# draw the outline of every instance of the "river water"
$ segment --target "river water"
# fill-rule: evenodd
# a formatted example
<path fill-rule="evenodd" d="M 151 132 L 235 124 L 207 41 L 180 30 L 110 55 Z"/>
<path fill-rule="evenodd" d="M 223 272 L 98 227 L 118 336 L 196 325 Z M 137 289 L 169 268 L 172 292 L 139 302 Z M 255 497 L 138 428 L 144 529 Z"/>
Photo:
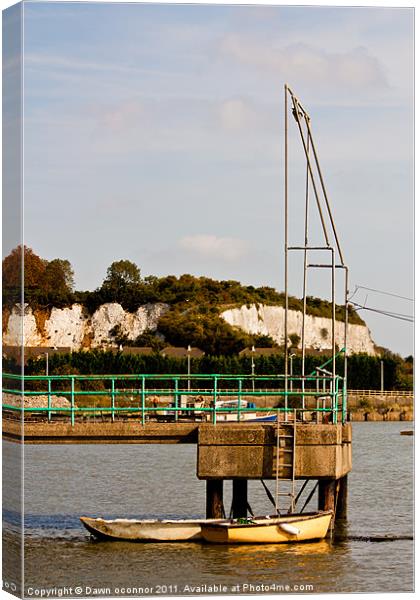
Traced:
<path fill-rule="evenodd" d="M 379 543 L 344 540 L 291 545 L 233 546 L 187 543 L 159 544 L 138 544 L 92 541 L 79 522 L 79 515 L 114 517 L 203 517 L 205 508 L 205 483 L 195 479 L 196 447 L 192 445 L 33 445 L 24 447 L 25 501 L 24 587 L 26 597 L 38 597 L 42 590 L 49 590 L 50 597 L 139 595 L 218 593 L 287 592 L 287 584 L 293 592 L 397 592 L 413 590 L 413 541 L 406 540 Z M 413 535 L 413 437 L 399 435 L 401 430 L 409 428 L 411 424 L 395 422 L 379 423 L 353 423 L 353 470 L 349 476 L 349 512 L 347 521 L 336 526 L 340 535 Z M 18 519 L 15 496 L 6 488 L 4 494 L 4 537 L 10 554 L 5 560 L 5 571 L 12 569 L 9 563 L 19 550 Z M 250 482 L 249 499 L 255 515 L 273 512 L 260 482 Z M 18 446 L 4 441 L 5 480 L 16 481 Z M 225 482 L 225 506 L 229 509 L 231 482 Z"/>

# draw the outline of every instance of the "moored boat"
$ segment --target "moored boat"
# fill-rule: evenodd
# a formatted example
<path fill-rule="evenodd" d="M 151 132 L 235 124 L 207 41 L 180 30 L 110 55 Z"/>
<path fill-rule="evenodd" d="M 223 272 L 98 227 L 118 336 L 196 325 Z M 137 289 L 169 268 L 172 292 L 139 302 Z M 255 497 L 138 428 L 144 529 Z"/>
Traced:
<path fill-rule="evenodd" d="M 163 520 L 153 519 L 149 520 L 121 519 L 108 520 L 100 518 L 80 517 L 81 521 L 87 530 L 94 536 L 100 539 L 127 541 L 154 541 L 158 542 L 185 541 L 198 541 L 202 539 L 201 531 L 203 523 L 211 523 L 220 521 L 220 519 L 174 520 Z"/>
<path fill-rule="evenodd" d="M 213 523 L 203 523 L 202 528 L 202 535 L 205 541 L 213 543 L 235 544 L 286 543 L 319 540 L 326 537 L 333 515 L 333 511 L 322 511 L 318 512 L 274 517 L 232 520 L 225 520 Z"/>
<path fill-rule="evenodd" d="M 277 421 L 277 414 L 273 414 L 267 413 L 269 414 L 265 414 L 248 419 L 249 421 L 254 422 L 273 422 Z"/>

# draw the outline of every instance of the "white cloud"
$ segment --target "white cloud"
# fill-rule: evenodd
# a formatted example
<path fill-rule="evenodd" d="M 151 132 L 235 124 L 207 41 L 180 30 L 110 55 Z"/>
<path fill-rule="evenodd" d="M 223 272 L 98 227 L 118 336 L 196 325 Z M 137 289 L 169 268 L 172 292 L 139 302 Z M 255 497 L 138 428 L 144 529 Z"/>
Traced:
<path fill-rule="evenodd" d="M 338 84 L 346 88 L 357 88 L 361 86 L 383 89 L 388 88 L 388 83 L 384 68 L 378 59 L 367 51 L 365 47 L 358 47 L 342 52 L 330 52 L 314 46 L 302 43 L 296 43 L 283 46 L 278 45 L 274 42 L 251 39 L 238 35 L 227 35 L 222 42 L 222 51 L 227 55 L 246 65 L 280 74 L 289 80 L 311 82 L 318 84 Z"/>
<path fill-rule="evenodd" d="M 243 100 L 239 99 L 229 99 L 221 104 L 220 109 L 220 116 L 223 127 L 229 130 L 240 130 L 244 128 L 248 128 L 256 124 L 256 113 L 250 105 Z"/>
<path fill-rule="evenodd" d="M 238 238 L 224 237 L 218 237 L 214 235 L 198 234 L 196 235 L 183 237 L 179 242 L 180 247 L 188 251 L 197 253 L 204 257 L 209 258 L 225 259 L 231 261 L 237 260 L 245 255 L 248 247 L 246 242 Z"/>

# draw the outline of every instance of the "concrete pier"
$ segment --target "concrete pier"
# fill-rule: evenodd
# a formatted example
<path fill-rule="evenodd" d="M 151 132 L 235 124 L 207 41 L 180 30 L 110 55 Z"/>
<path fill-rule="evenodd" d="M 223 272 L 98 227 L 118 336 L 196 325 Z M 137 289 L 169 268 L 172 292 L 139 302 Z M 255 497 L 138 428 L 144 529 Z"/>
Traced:
<path fill-rule="evenodd" d="M 274 479 L 278 467 L 281 479 L 289 479 L 291 475 L 290 468 L 281 466 L 289 461 L 280 448 L 280 464 L 277 466 L 276 445 L 276 427 L 271 425 L 251 424 L 235 424 L 200 425 L 198 435 L 197 477 L 203 479 L 219 477 L 225 479 Z M 318 425 L 302 423 L 296 426 L 295 458 L 295 479 L 314 479 L 335 480 L 345 476 L 351 469 L 351 424 L 322 424 Z M 283 424 L 280 431 L 286 436 L 293 431 L 293 426 Z"/>
<path fill-rule="evenodd" d="M 295 426 L 284 422 L 279 426 L 268 423 L 219 423 L 215 424 L 190 422 L 178 423 L 163 423 L 149 422 L 143 425 L 137 421 L 115 422 L 77 423 L 73 425 L 66 423 L 28 422 L 23 425 L 18 421 L 3 419 L 3 438 L 10 441 L 29 444 L 195 444 L 197 448 L 197 477 L 207 481 L 206 513 L 208 518 L 220 518 L 224 516 L 223 495 L 224 480 L 233 480 L 233 513 L 235 517 L 244 517 L 247 513 L 248 498 L 247 481 L 251 479 L 275 479 L 278 472 L 280 478 L 285 480 L 292 479 L 291 459 L 294 458 L 294 477 L 298 480 L 310 479 L 319 481 L 319 508 L 323 510 L 337 510 L 337 516 L 344 517 L 347 509 L 347 475 L 352 469 L 352 441 L 351 424 L 319 424 L 300 422 Z M 277 458 L 277 432 L 284 442 Z M 286 440 L 292 438 L 295 431 L 293 457 Z"/>

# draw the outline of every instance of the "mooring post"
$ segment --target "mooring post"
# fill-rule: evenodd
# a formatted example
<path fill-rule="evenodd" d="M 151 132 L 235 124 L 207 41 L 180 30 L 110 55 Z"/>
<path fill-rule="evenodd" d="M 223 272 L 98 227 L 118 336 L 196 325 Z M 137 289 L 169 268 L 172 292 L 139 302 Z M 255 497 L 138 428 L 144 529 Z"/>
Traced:
<path fill-rule="evenodd" d="M 324 479 L 319 481 L 318 510 L 333 510 L 333 515 L 330 526 L 330 532 L 334 529 L 335 524 L 337 503 L 340 486 L 340 480 L 334 479 Z"/>
<path fill-rule="evenodd" d="M 223 479 L 208 479 L 206 482 L 206 518 L 224 518 L 225 515 L 223 501 Z"/>
<path fill-rule="evenodd" d="M 247 479 L 241 478 L 233 479 L 232 484 L 232 508 L 233 518 L 243 518 L 247 517 L 248 498 L 247 497 L 248 487 L 248 483 Z"/>
<path fill-rule="evenodd" d="M 339 479 L 339 486 L 337 499 L 336 514 L 336 518 L 344 519 L 347 517 L 348 499 L 348 476 L 346 475 Z"/>
<path fill-rule="evenodd" d="M 320 479 L 318 489 L 319 489 L 318 500 L 318 509 L 322 511 L 335 510 L 336 480 L 332 479 Z"/>

